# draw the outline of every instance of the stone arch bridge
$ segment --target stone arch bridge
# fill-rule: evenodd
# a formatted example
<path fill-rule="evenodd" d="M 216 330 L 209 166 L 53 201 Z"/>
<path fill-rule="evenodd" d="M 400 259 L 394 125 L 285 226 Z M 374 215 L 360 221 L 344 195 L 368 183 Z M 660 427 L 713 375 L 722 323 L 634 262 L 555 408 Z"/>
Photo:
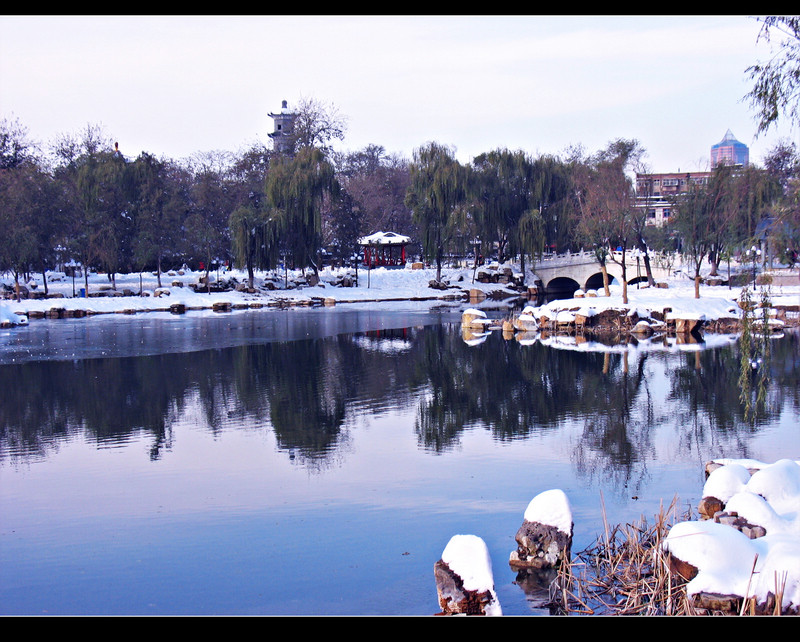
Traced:
<path fill-rule="evenodd" d="M 578 288 L 586 291 L 591 289 L 598 290 L 603 288 L 603 279 L 600 266 L 594 254 L 589 252 L 574 253 L 545 258 L 537 262 L 532 270 L 542 282 L 547 294 L 574 293 Z M 628 285 L 647 281 L 646 272 L 643 259 L 634 252 L 627 252 L 625 262 Z M 609 277 L 615 279 L 618 283 L 622 283 L 622 269 L 618 261 L 622 260 L 622 252 L 614 252 L 614 261 L 610 257 L 606 264 Z M 658 281 L 669 277 L 672 273 L 651 256 L 651 268 L 654 278 Z"/>

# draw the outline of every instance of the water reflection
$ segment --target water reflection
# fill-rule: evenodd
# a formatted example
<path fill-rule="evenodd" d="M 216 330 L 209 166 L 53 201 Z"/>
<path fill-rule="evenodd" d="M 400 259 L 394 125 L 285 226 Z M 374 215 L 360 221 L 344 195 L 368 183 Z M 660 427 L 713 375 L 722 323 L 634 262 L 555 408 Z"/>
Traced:
<path fill-rule="evenodd" d="M 215 349 L 196 352 L 117 358 L 35 362 L 0 366 L 0 386 L 5 396 L 0 409 L 0 460 L 41 459 L 65 440 L 80 438 L 106 448 L 148 435 L 150 459 L 156 460 L 173 446 L 173 424 L 192 411 L 212 433 L 242 428 L 272 430 L 281 451 L 312 470 L 346 449 L 349 423 L 357 417 L 410 406 L 416 409 L 414 429 L 420 448 L 438 454 L 456 447 L 465 430 L 485 429 L 499 442 L 555 431 L 568 420 L 583 427 L 571 447 L 575 467 L 585 475 L 615 475 L 622 485 L 635 487 L 653 450 L 652 433 L 661 423 L 674 422 L 686 447 L 722 439 L 739 443 L 745 457 L 747 436 L 776 418 L 782 408 L 800 409 L 797 381 L 800 370 L 797 333 L 789 333 L 772 346 L 770 400 L 766 412 L 746 422 L 738 398 L 738 352 L 735 345 L 683 353 L 633 350 L 578 351 L 554 349 L 539 340 L 529 344 L 506 340 L 497 332 L 477 344 L 465 341 L 458 323 Z"/>

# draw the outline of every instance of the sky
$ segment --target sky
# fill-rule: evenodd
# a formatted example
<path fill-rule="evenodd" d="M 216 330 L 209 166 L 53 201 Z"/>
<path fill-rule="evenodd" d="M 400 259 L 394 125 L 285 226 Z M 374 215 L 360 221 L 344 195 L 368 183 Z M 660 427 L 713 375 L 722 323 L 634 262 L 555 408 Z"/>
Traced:
<path fill-rule="evenodd" d="M 431 141 L 452 146 L 462 163 L 497 147 L 558 156 L 577 144 L 590 154 L 618 138 L 637 139 L 646 150 L 650 172 L 708 170 L 710 146 L 720 141 L 728 129 L 750 148 L 750 161 L 758 164 L 780 138 L 799 139 L 785 124 L 755 138 L 756 118 L 744 97 L 751 87 L 745 68 L 770 56 L 770 46 L 757 40 L 760 25 L 750 16 L 485 16 L 409 15 L 293 16 L 289 15 L 179 16 L 44 16 L 2 15 L 0 23 L 0 117 L 18 120 L 42 146 L 96 124 L 132 159 L 142 152 L 178 159 L 213 150 L 239 151 L 257 142 L 269 144 L 273 123 L 269 113 L 307 98 L 327 106 L 346 120 L 346 137 L 333 146 L 340 151 L 354 151 L 373 144 L 410 159 L 416 149 Z"/>

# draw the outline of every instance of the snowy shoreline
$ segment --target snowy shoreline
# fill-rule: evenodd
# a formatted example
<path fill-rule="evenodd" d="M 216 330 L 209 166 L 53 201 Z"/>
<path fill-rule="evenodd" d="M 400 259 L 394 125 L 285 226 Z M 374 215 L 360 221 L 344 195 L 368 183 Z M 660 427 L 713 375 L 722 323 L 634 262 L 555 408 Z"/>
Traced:
<path fill-rule="evenodd" d="M 60 273 L 48 273 L 48 298 L 0 299 L 0 321 L 6 325 L 26 324 L 29 319 L 51 316 L 89 316 L 99 314 L 197 310 L 222 310 L 270 307 L 338 305 L 352 303 L 373 303 L 383 305 L 406 301 L 470 301 L 469 296 L 477 291 L 488 298 L 479 302 L 469 302 L 470 307 L 503 308 L 503 301 L 519 301 L 520 293 L 500 284 L 474 282 L 471 268 L 449 268 L 443 270 L 444 289 L 429 287 L 436 274 L 434 269 L 378 268 L 370 271 L 358 270 L 358 286 L 346 287 L 336 285 L 350 270 L 326 268 L 320 272 L 320 283 L 314 286 L 302 285 L 286 289 L 269 289 L 265 275 L 257 275 L 254 290 L 213 292 L 194 291 L 189 285 L 198 283 L 203 272 L 182 271 L 161 274 L 164 287 L 158 287 L 157 278 L 151 273 L 117 275 L 115 292 L 106 275 L 92 274 L 89 279 L 89 297 L 74 296 L 85 286 L 82 278 L 73 279 Z M 702 285 L 699 299 L 694 298 L 694 283 L 686 277 L 670 280 L 665 288 L 628 287 L 629 304 L 622 304 L 621 287 L 612 283 L 611 296 L 557 300 L 541 307 L 553 313 L 589 306 L 596 312 L 610 309 L 625 310 L 645 316 L 654 310 L 670 308 L 675 316 L 712 320 L 739 318 L 742 314 L 737 302 L 743 289 L 739 287 Z M 800 279 L 797 285 L 775 285 L 768 287 L 771 305 L 792 308 L 800 305 Z M 216 275 L 212 273 L 212 280 L 246 282 L 246 273 L 235 270 Z M 25 286 L 35 285 L 34 293 L 44 291 L 40 274 Z M 7 273 L 0 281 L 13 289 L 13 282 Z M 275 274 L 271 282 L 283 282 L 283 274 Z M 753 296 L 756 301 L 760 295 L 757 291 Z M 297 281 L 299 272 L 291 276 Z M 121 295 L 127 289 L 128 296 Z"/>

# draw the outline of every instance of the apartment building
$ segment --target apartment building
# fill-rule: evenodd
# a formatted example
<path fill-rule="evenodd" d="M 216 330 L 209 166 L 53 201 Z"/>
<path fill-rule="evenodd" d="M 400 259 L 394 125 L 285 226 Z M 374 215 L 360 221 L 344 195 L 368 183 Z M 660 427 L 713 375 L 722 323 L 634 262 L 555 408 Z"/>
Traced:
<path fill-rule="evenodd" d="M 647 211 L 647 225 L 663 226 L 670 219 L 672 207 L 671 200 L 675 195 L 687 192 L 692 185 L 706 185 L 712 173 L 708 171 L 702 172 L 678 172 L 654 174 L 636 174 L 637 206 L 643 208 Z"/>

